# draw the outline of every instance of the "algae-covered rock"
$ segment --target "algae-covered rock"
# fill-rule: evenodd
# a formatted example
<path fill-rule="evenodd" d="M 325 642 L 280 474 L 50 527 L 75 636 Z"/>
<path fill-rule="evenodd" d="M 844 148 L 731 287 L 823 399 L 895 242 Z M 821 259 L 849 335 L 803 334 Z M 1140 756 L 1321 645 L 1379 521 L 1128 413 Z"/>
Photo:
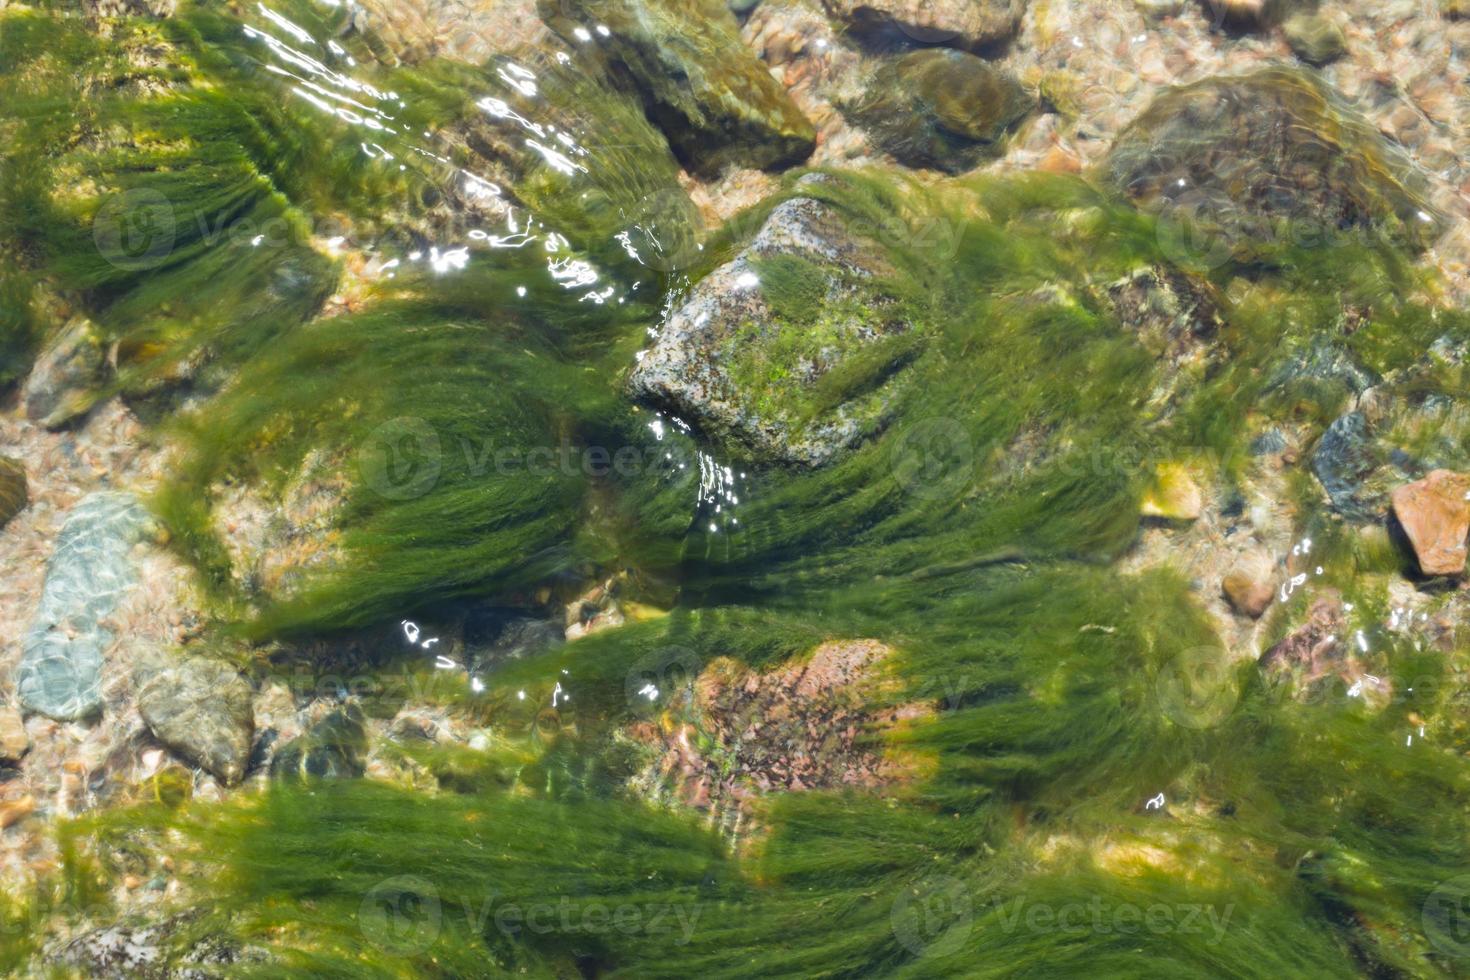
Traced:
<path fill-rule="evenodd" d="M 0 528 L 3 528 L 8 521 L 25 508 L 28 502 L 28 485 L 24 466 L 20 461 L 0 455 Z"/>
<path fill-rule="evenodd" d="M 1342 415 L 1331 423 L 1319 441 L 1312 455 L 1312 468 L 1337 511 L 1347 517 L 1361 521 L 1375 520 L 1383 511 L 1387 487 L 1374 486 L 1371 478 L 1385 462 L 1385 455 L 1374 439 L 1369 420 L 1363 413 L 1354 411 Z"/>
<path fill-rule="evenodd" d="M 365 771 L 364 756 L 367 750 L 367 734 L 361 710 L 354 704 L 331 712 L 300 736 L 278 749 L 271 761 L 270 774 L 272 778 L 290 782 L 308 779 L 361 777 Z"/>
<path fill-rule="evenodd" d="M 1027 5 L 1026 0 L 823 0 L 830 16 L 842 22 L 857 34 L 930 44 L 940 44 L 967 49 L 978 48 L 1008 39 L 1015 34 Z"/>
<path fill-rule="evenodd" d="M 61 427 L 84 413 L 94 404 L 105 367 L 105 353 L 99 336 L 90 321 L 79 317 L 70 321 L 40 355 L 22 387 L 21 398 L 27 418 L 50 428 Z"/>
<path fill-rule="evenodd" d="M 629 380 L 634 397 L 669 410 L 717 439 L 733 441 L 758 458 L 819 466 L 882 424 L 894 375 L 916 349 L 912 325 L 890 313 L 891 304 L 874 285 L 877 278 L 892 272 L 881 245 L 856 229 L 835 207 L 812 198 L 794 198 L 777 205 L 748 246 L 701 281 L 667 320 L 652 347 L 643 353 Z"/>
<path fill-rule="evenodd" d="M 973 55 L 956 50 L 932 49 L 913 52 L 885 63 L 875 73 L 860 104 L 855 107 L 854 119 L 871 132 L 877 145 L 904 164 L 958 173 L 969 170 L 994 153 L 1004 132 L 1034 106 L 1034 100 L 1011 75 Z"/>
<path fill-rule="evenodd" d="M 1288 18 L 1282 27 L 1284 36 L 1295 54 L 1305 62 L 1315 65 L 1324 65 L 1342 56 L 1346 51 L 1346 36 L 1340 27 L 1328 17 L 1313 13 L 1303 13 Z"/>
<path fill-rule="evenodd" d="M 123 492 L 99 492 L 88 496 L 74 507 L 62 528 L 47 570 L 40 604 L 22 643 L 22 658 L 16 674 L 16 687 L 22 707 L 62 721 L 88 716 L 101 707 L 101 677 L 103 654 L 113 637 L 101 624 L 136 583 L 136 574 L 130 551 L 150 527 L 150 517 L 136 498 Z"/>
<path fill-rule="evenodd" d="M 1237 30 L 1257 30 L 1273 26 L 1300 10 L 1314 8 L 1317 0 L 1202 0 L 1206 12 L 1210 17 L 1213 26 Z"/>
<path fill-rule="evenodd" d="M 1443 230 L 1443 220 L 1426 204 L 1423 179 L 1411 163 L 1318 79 L 1303 70 L 1272 67 L 1241 76 L 1211 78 L 1163 93 L 1121 133 L 1101 166 L 1103 179 L 1161 217 L 1160 238 L 1177 261 L 1219 264 L 1231 256 L 1300 247 L 1321 247 L 1355 238 L 1416 249 L 1427 247 Z"/>
<path fill-rule="evenodd" d="M 134 673 L 139 713 L 155 738 L 187 760 L 207 770 L 227 785 L 237 784 L 244 775 L 254 727 L 251 688 L 246 681 L 229 666 L 206 658 L 191 657 L 175 664 L 154 660 L 138 666 Z"/>
<path fill-rule="evenodd" d="M 676 151 L 691 169 L 710 175 L 730 164 L 761 169 L 791 166 L 807 158 L 815 147 L 815 129 L 752 51 L 742 43 L 734 17 L 721 0 L 541 0 L 542 15 L 574 45 L 602 44 L 631 89 L 641 92 L 649 118 L 665 132 Z"/>

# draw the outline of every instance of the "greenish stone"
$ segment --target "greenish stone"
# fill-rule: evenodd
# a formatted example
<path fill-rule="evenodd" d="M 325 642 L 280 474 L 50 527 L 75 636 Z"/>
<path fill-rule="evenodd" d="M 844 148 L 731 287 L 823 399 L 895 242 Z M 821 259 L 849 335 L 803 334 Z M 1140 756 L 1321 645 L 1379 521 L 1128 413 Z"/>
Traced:
<path fill-rule="evenodd" d="M 300 736 L 280 748 L 271 761 L 270 774 L 272 778 L 289 782 L 310 779 L 340 779 L 361 777 L 365 771 L 363 758 L 367 750 L 367 734 L 362 713 L 355 704 L 331 712 Z"/>
<path fill-rule="evenodd" d="M 870 132 L 876 144 L 904 164 L 959 173 L 970 169 L 997 152 L 997 145 L 1008 129 L 1034 107 L 1034 100 L 1011 75 L 970 54 L 950 49 L 925 49 L 887 62 L 876 71 L 853 117 Z"/>
<path fill-rule="evenodd" d="M 24 465 L 19 461 L 8 457 L 0 456 L 0 527 L 4 526 L 8 521 L 25 508 L 28 502 L 28 487 Z"/>
<path fill-rule="evenodd" d="M 1346 51 L 1346 36 L 1340 27 L 1327 17 L 1317 14 L 1298 14 L 1288 19 L 1283 25 L 1283 32 L 1290 47 L 1302 60 L 1314 65 L 1326 64 L 1342 56 Z"/>
<path fill-rule="evenodd" d="M 21 661 L 16 674 L 16 690 L 24 708 L 58 720 L 73 720 L 91 715 L 102 707 L 101 680 L 104 653 L 114 637 L 101 625 L 135 584 L 136 574 L 130 551 L 150 527 L 150 516 L 133 495 L 119 492 L 99 492 L 85 498 L 73 508 L 61 530 L 46 573 L 40 604 L 24 638 Z"/>
<path fill-rule="evenodd" d="M 917 333 L 878 283 L 893 272 L 890 253 L 868 226 L 821 200 L 797 196 L 776 206 L 752 240 L 736 256 L 701 280 L 666 322 L 629 377 L 633 397 L 673 413 L 733 449 L 761 460 L 821 466 L 883 424 L 901 382 L 900 368 L 917 352 Z"/>
<path fill-rule="evenodd" d="M 1120 134 L 1101 166 L 1102 179 L 1160 217 L 1159 238 L 1170 258 L 1187 266 L 1217 266 L 1232 257 L 1265 259 L 1304 248 L 1389 244 L 1416 251 L 1426 248 L 1444 231 L 1444 219 L 1427 203 L 1426 182 L 1411 162 L 1311 71 L 1273 67 L 1242 76 L 1215 77 L 1164 92 Z"/>
<path fill-rule="evenodd" d="M 751 49 L 741 41 L 736 20 L 722 0 L 540 0 L 543 17 L 575 47 L 600 46 L 629 89 L 641 93 L 648 116 L 664 132 L 682 161 L 693 171 L 711 175 L 730 165 L 759 168 L 780 168 L 803 162 L 815 148 L 815 129 Z"/>

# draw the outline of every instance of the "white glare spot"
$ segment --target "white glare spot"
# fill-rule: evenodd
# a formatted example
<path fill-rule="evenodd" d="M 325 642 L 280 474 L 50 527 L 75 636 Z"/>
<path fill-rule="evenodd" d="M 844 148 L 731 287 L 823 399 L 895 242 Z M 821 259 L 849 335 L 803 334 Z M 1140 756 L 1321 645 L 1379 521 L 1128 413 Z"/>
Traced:
<path fill-rule="evenodd" d="M 585 28 L 579 27 L 574 30 L 574 34 L 579 40 L 584 42 L 592 40 L 592 35 Z"/>
<path fill-rule="evenodd" d="M 1162 792 L 1157 795 L 1146 802 L 1145 807 L 1148 810 L 1160 809 L 1165 805 L 1166 801 L 1165 795 Z"/>

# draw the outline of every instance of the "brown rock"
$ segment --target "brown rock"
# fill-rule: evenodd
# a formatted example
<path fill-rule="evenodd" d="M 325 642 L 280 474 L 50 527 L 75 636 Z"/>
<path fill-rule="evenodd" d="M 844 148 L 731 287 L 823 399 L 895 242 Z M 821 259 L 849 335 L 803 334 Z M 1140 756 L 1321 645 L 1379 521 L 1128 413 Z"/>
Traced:
<path fill-rule="evenodd" d="M 1237 564 L 1222 580 L 1222 593 L 1234 611 L 1252 619 L 1259 619 L 1274 599 L 1274 589 L 1269 579 L 1269 570 L 1264 576 L 1257 562 Z"/>
<path fill-rule="evenodd" d="M 30 747 L 29 738 L 20 713 L 12 707 L 4 706 L 0 708 L 0 762 L 18 762 Z"/>
<path fill-rule="evenodd" d="M 28 486 L 24 466 L 17 460 L 8 457 L 0 456 L 0 527 L 4 526 L 11 518 L 24 509 L 28 502 Z"/>
<path fill-rule="evenodd" d="M 34 799 L 30 794 L 16 800 L 0 805 L 0 829 L 8 828 L 28 816 L 36 810 L 36 804 Z"/>
<path fill-rule="evenodd" d="M 1465 571 L 1467 555 L 1467 538 L 1470 534 L 1470 475 L 1435 469 L 1421 480 L 1400 487 L 1392 493 L 1393 511 L 1412 545 L 1422 572 L 1426 575 L 1456 575 Z"/>

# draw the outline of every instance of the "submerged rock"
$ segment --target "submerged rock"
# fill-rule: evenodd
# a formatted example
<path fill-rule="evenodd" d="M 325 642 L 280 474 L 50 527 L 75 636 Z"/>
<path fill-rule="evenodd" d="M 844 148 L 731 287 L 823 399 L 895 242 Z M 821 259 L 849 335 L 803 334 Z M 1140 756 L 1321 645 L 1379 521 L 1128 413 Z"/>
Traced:
<path fill-rule="evenodd" d="M 815 129 L 763 63 L 740 39 L 738 24 L 722 0 L 541 0 L 542 16 L 574 45 L 603 44 L 617 70 L 626 77 L 627 87 L 642 94 L 649 118 L 659 126 L 691 170 L 714 175 L 728 165 L 758 168 L 781 168 L 804 161 L 815 148 Z M 578 29 L 589 38 L 585 42 L 577 35 Z"/>
<path fill-rule="evenodd" d="M 1160 233 L 1180 261 L 1219 264 L 1234 254 L 1254 254 L 1269 248 L 1320 247 L 1357 236 L 1364 241 L 1388 241 L 1414 250 L 1428 247 L 1444 229 L 1443 221 L 1426 202 L 1423 179 L 1406 158 L 1312 74 L 1297 69 L 1269 68 L 1240 76 L 1210 78 L 1163 93 L 1120 134 L 1101 166 L 1104 180 L 1161 217 Z"/>
<path fill-rule="evenodd" d="M 1305 62 L 1315 65 L 1324 65 L 1341 57 L 1346 51 L 1346 36 L 1340 27 L 1332 20 L 1322 15 L 1313 13 L 1304 13 L 1289 17 L 1283 25 L 1283 34 L 1294 53 Z"/>
<path fill-rule="evenodd" d="M 1197 520 L 1203 512 L 1203 493 L 1183 464 L 1167 463 L 1158 467 L 1154 484 L 1141 502 L 1141 512 L 1143 516 L 1186 522 Z"/>
<path fill-rule="evenodd" d="M 632 370 L 629 385 L 634 398 L 668 409 L 714 438 L 734 441 L 758 458 L 816 466 L 876 429 L 886 417 L 893 376 L 915 350 L 910 323 L 885 314 L 889 303 L 875 287 L 874 279 L 892 272 L 881 245 L 859 233 L 835 207 L 811 198 L 794 198 L 777 205 L 748 247 L 697 284 Z M 823 383 L 860 360 L 873 360 L 864 381 L 828 396 Z"/>
<path fill-rule="evenodd" d="M 1222 579 L 1222 593 L 1233 610 L 1238 614 L 1253 619 L 1259 619 L 1274 600 L 1275 592 L 1271 577 L 1271 565 L 1269 559 L 1262 555 L 1251 555 L 1237 563 Z"/>
<path fill-rule="evenodd" d="M 1284 685 L 1286 691 L 1299 701 L 1319 700 L 1331 696 L 1359 698 L 1371 706 L 1382 707 L 1393 694 L 1389 682 L 1369 672 L 1353 653 L 1347 631 L 1347 621 L 1341 597 L 1333 592 L 1316 600 L 1310 608 L 1305 621 L 1262 655 L 1258 662 L 1267 678 L 1275 685 Z"/>
<path fill-rule="evenodd" d="M 226 785 L 236 785 L 244 776 L 249 757 L 254 726 L 251 689 L 248 683 L 230 666 L 202 657 L 191 657 L 175 664 L 155 661 L 140 665 L 134 675 L 139 713 L 156 739 L 188 761 L 210 772 Z"/>
<path fill-rule="evenodd" d="M 1373 437 L 1368 419 L 1362 412 L 1354 411 L 1339 417 L 1327 429 L 1313 452 L 1311 462 L 1313 471 L 1330 498 L 1333 508 L 1350 519 L 1364 522 L 1376 520 L 1383 512 L 1386 488 L 1380 487 L 1374 477 L 1386 461 L 1382 452 Z"/>
<path fill-rule="evenodd" d="M 22 658 L 16 674 L 16 687 L 23 708 L 61 721 L 86 717 L 102 707 L 100 687 L 103 653 L 114 637 L 100 625 L 134 585 L 137 577 L 129 551 L 143 538 L 150 525 L 150 516 L 134 496 L 120 492 L 99 492 L 86 497 L 74 507 L 63 526 L 48 566 L 39 607 L 24 638 Z"/>
<path fill-rule="evenodd" d="M 866 699 L 883 690 L 885 663 L 894 650 L 875 640 L 828 641 L 794 663 L 759 672 L 726 657 L 715 660 L 694 678 L 690 690 L 668 706 L 673 724 L 636 723 L 629 732 L 636 741 L 654 744 L 660 752 L 644 781 L 667 788 L 680 803 L 709 813 L 726 826 L 737 824 L 747 803 L 765 792 L 878 788 L 911 775 L 915 759 L 877 753 L 868 737 L 874 729 L 890 728 L 931 710 L 921 703 L 878 711 Z"/>
<path fill-rule="evenodd" d="M 30 740 L 19 711 L 7 705 L 0 707 L 0 763 L 17 764 L 30 748 Z"/>
<path fill-rule="evenodd" d="M 1422 572 L 1426 575 L 1457 575 L 1465 571 L 1467 556 L 1467 539 L 1470 535 L 1470 475 L 1435 469 L 1423 479 L 1396 489 L 1392 495 L 1393 512 L 1412 546 Z"/>
<path fill-rule="evenodd" d="M 272 778 L 288 781 L 316 778 L 359 778 L 365 773 L 364 757 L 367 750 L 367 733 L 362 713 L 354 704 L 331 712 L 300 736 L 280 747 L 271 760 L 270 773 Z"/>
<path fill-rule="evenodd" d="M 28 485 L 24 465 L 18 460 L 0 455 L 0 529 L 26 507 L 28 502 Z"/>
<path fill-rule="evenodd" d="M 846 24 L 854 33 L 890 39 L 974 49 L 1006 40 L 1015 34 L 1027 5 L 1026 0 L 822 0 L 830 15 Z"/>
<path fill-rule="evenodd" d="M 79 317 L 72 319 L 37 359 L 22 388 L 21 399 L 27 418 L 49 428 L 59 428 L 88 411 L 95 402 L 105 367 L 105 356 L 101 341 L 90 321 Z"/>
<path fill-rule="evenodd" d="M 869 83 L 864 98 L 854 109 L 853 118 L 871 133 L 877 145 L 908 166 L 935 168 L 954 174 L 969 170 L 998 151 L 997 143 L 1008 128 L 1034 107 L 1035 101 L 1010 74 L 971 54 L 956 50 L 928 49 L 910 53 L 882 64 Z"/>

